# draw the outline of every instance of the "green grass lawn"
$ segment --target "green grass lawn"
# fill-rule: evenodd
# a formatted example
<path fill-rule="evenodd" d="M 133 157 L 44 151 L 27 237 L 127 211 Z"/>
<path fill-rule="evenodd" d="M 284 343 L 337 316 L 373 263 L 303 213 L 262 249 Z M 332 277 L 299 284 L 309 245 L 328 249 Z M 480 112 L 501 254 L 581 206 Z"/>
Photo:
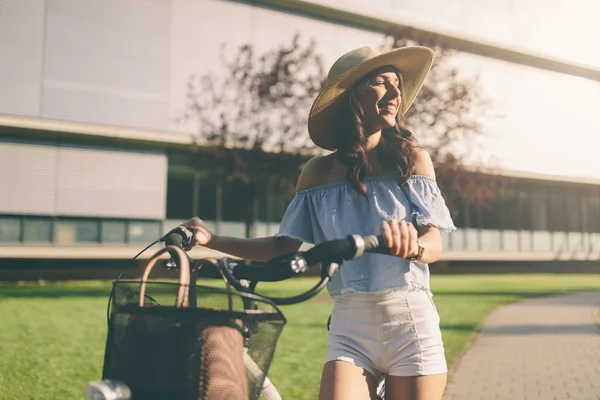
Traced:
<path fill-rule="evenodd" d="M 0 285 L 0 399 L 82 399 L 86 381 L 100 379 L 106 334 L 106 305 L 110 282 L 81 282 L 14 285 Z M 437 276 L 433 275 L 432 286 L 437 307 L 440 314 L 447 359 L 451 365 L 484 318 L 495 308 L 501 305 L 527 298 L 552 295 L 570 291 L 596 289 L 600 288 L 600 276 L 586 275 L 521 275 Z M 333 304 L 325 293 L 311 301 L 300 305 L 283 307 L 283 311 L 288 321 L 278 345 L 269 375 L 280 390 L 284 399 L 316 399 L 326 341 L 325 323 Z M 291 295 L 307 288 L 315 282 L 315 277 L 262 286 L 267 293 L 274 295 Z"/>

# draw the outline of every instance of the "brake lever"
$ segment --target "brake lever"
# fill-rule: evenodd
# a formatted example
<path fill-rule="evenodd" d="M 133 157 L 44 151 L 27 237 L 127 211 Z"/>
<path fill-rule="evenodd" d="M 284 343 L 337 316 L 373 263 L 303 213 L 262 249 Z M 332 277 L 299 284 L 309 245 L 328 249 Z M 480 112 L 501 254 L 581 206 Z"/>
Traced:
<path fill-rule="evenodd" d="M 178 271 L 179 269 L 179 267 L 172 257 L 165 263 L 164 268 L 165 269 L 169 271 Z M 185 253 L 188 259 L 190 265 L 192 265 L 193 261 L 187 252 Z"/>
<path fill-rule="evenodd" d="M 179 270 L 179 266 L 177 264 L 173 259 L 174 258 L 170 258 L 168 262 L 164 265 L 164 268 L 169 271 L 175 271 Z"/>
<path fill-rule="evenodd" d="M 327 279 L 332 279 L 332 278 L 338 271 L 343 261 L 344 260 L 339 260 L 338 262 L 332 261 L 328 262 L 326 266 L 325 267 L 322 263 L 321 266 L 321 278 L 324 279 L 329 278 Z"/>
<path fill-rule="evenodd" d="M 233 270 L 239 265 L 235 260 L 228 258 L 221 258 L 216 264 L 217 267 L 231 286 L 232 286 L 237 290 L 243 292 L 249 292 L 248 288 L 244 286 L 241 282 L 234 277 Z"/>

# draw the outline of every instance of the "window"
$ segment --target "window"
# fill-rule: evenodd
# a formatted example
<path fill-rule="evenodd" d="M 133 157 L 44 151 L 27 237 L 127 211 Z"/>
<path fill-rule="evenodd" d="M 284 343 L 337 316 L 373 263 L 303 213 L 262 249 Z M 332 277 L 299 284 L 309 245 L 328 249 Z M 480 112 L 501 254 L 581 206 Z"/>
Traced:
<path fill-rule="evenodd" d="M 192 217 L 193 209 L 193 182 L 191 178 L 169 176 L 167 187 L 167 218 L 169 219 L 186 220 Z M 204 213 L 201 212 L 201 218 L 207 219 Z M 202 192 L 202 188 L 199 190 Z"/>
<path fill-rule="evenodd" d="M 537 231 L 548 231 L 548 195 L 544 191 L 536 190 L 531 196 L 531 204 L 532 230 Z"/>
<path fill-rule="evenodd" d="M 85 243 L 96 242 L 96 244 L 99 240 L 99 225 L 97 220 L 77 220 L 76 223 L 76 238 L 77 242 Z"/>
<path fill-rule="evenodd" d="M 567 215 L 565 193 L 555 188 L 549 195 L 549 205 L 548 207 L 549 211 L 548 216 L 548 226 L 550 231 L 561 232 L 565 232 L 567 229 Z"/>
<path fill-rule="evenodd" d="M 43 243 L 47 242 L 50 243 L 52 239 L 52 222 L 51 218 L 35 217 L 25 217 L 23 223 L 23 241 L 26 243 Z"/>
<path fill-rule="evenodd" d="M 531 189 L 527 186 L 525 186 L 520 188 L 518 195 L 519 209 L 519 228 L 522 230 L 532 230 L 532 224 L 533 218 L 532 211 Z"/>
<path fill-rule="evenodd" d="M 518 198 L 517 191 L 513 189 L 509 189 L 501 195 L 502 199 L 502 229 L 507 230 L 520 230 L 520 210 Z"/>
<path fill-rule="evenodd" d="M 217 208 L 217 191 L 218 189 L 216 180 L 207 180 L 205 181 L 201 181 L 199 185 L 199 189 L 198 198 L 199 198 L 198 211 L 203 217 L 201 218 L 213 220 L 216 218 Z M 221 185 L 221 190 L 223 190 L 227 183 L 223 182 Z M 184 219 L 189 219 L 189 216 Z M 223 209 L 223 215 L 225 212 Z"/>
<path fill-rule="evenodd" d="M 157 221 L 133 221 L 129 223 L 128 230 L 129 243 L 150 243 L 158 239 L 163 235 L 160 234 L 161 228 L 161 224 Z"/>
<path fill-rule="evenodd" d="M 465 201 L 457 196 L 454 200 L 454 211 L 452 214 L 453 222 L 457 228 L 464 228 L 469 226 L 469 220 L 468 209 L 465 205 Z"/>
<path fill-rule="evenodd" d="M 589 195 L 588 195 L 586 219 L 586 232 L 600 233 L 600 188 L 595 189 L 597 190 L 590 191 Z"/>
<path fill-rule="evenodd" d="M 223 221 L 245 221 L 251 218 L 253 203 L 253 188 L 248 184 L 247 184 L 238 180 L 225 183 L 223 190 Z"/>
<path fill-rule="evenodd" d="M 54 242 L 58 244 L 90 243 L 94 243 L 98 242 L 99 235 L 98 234 L 98 223 L 96 220 L 80 219 L 58 219 L 54 224 Z"/>
<path fill-rule="evenodd" d="M 571 190 L 567 192 L 567 202 L 566 206 L 567 216 L 567 221 L 568 225 L 567 228 L 569 232 L 583 232 L 583 217 L 582 213 L 583 197 L 582 193 L 578 191 Z"/>
<path fill-rule="evenodd" d="M 287 194 L 281 194 L 273 196 L 273 221 L 270 222 L 280 222 L 284 215 L 287 208 L 293 199 L 293 195 Z"/>
<path fill-rule="evenodd" d="M 503 228 L 503 222 L 504 216 L 502 210 L 503 206 L 501 197 L 499 195 L 493 199 L 488 201 L 488 203 L 482 208 L 481 213 L 481 228 L 483 229 L 498 230 Z"/>
<path fill-rule="evenodd" d="M 126 243 L 126 225 L 125 221 L 117 221 L 103 220 L 101 223 L 101 239 L 100 239 L 102 243 Z"/>
<path fill-rule="evenodd" d="M 0 216 L 0 242 L 19 242 L 21 233 L 21 222 L 19 217 L 7 216 Z"/>

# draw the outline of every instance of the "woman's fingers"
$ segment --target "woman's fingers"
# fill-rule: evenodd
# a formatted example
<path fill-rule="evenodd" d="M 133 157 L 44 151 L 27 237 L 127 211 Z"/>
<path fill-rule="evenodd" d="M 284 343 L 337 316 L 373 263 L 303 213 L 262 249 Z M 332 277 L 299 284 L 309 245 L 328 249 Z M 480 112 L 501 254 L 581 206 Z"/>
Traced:
<path fill-rule="evenodd" d="M 402 221 L 397 224 L 399 224 L 400 236 L 400 243 L 401 245 L 398 254 L 403 258 L 407 258 L 410 242 L 410 236 L 409 232 L 408 225 L 405 221 Z"/>
<path fill-rule="evenodd" d="M 183 223 L 182 225 L 192 230 L 193 234 L 192 240 L 185 250 L 190 250 L 196 245 L 205 245 L 212 239 L 212 234 L 207 228 L 203 221 L 199 217 L 195 217 Z"/>
<path fill-rule="evenodd" d="M 188 228 L 192 229 L 196 226 L 201 225 L 203 225 L 203 221 L 198 217 L 193 217 L 193 218 L 189 220 L 182 223 L 182 225 Z"/>
<path fill-rule="evenodd" d="M 203 245 L 207 244 L 211 237 L 211 235 L 208 230 L 203 227 L 195 227 L 194 230 L 194 240 L 193 238 L 194 243 L 199 245 Z"/>
<path fill-rule="evenodd" d="M 400 255 L 403 259 L 417 252 L 418 244 L 417 245 L 418 233 L 414 226 L 409 222 L 403 221 L 391 220 L 382 222 L 380 228 L 380 232 L 384 240 L 385 245 L 389 248 L 392 255 Z"/>
<path fill-rule="evenodd" d="M 393 244 L 391 227 L 387 221 L 383 221 L 380 226 L 380 234 L 381 234 L 386 247 L 391 248 Z"/>
<path fill-rule="evenodd" d="M 393 242 L 392 250 L 392 254 L 397 256 L 401 254 L 402 244 L 402 231 L 400 225 L 400 223 L 396 220 L 391 220 L 390 223 L 389 221 L 392 232 Z"/>

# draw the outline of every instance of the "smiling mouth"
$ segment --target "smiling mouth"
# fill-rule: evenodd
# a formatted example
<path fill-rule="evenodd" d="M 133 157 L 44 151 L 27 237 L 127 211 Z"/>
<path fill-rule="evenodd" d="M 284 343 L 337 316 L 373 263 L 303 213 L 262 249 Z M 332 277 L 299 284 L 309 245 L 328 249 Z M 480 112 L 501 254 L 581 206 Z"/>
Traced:
<path fill-rule="evenodd" d="M 398 109 L 395 106 L 389 105 L 388 106 L 382 107 L 380 107 L 380 110 L 382 111 L 391 112 L 389 113 L 393 113 Z"/>

